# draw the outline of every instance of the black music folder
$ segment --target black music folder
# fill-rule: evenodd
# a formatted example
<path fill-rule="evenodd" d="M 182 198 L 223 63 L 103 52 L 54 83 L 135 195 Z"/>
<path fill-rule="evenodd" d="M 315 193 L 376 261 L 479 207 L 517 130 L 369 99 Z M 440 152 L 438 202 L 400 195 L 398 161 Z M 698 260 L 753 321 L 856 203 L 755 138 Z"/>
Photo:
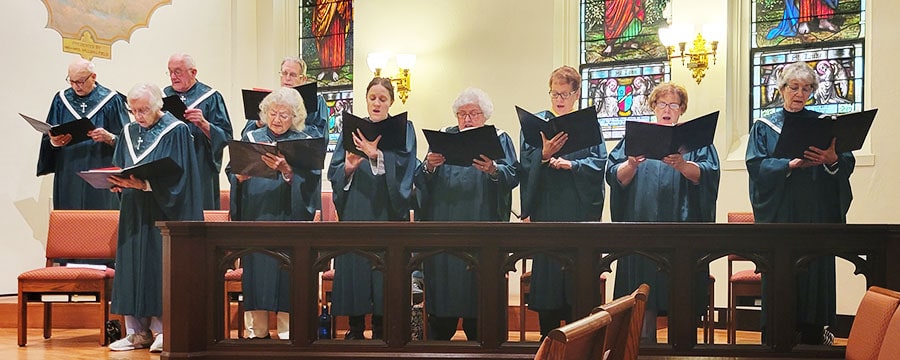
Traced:
<path fill-rule="evenodd" d="M 542 132 L 548 140 L 560 132 L 568 133 L 568 139 L 565 145 L 554 156 L 563 155 L 592 146 L 601 144 L 602 140 L 601 132 L 595 107 L 591 106 L 547 121 L 517 106 L 516 108 L 525 142 L 536 148 L 542 148 L 543 144 L 540 133 Z"/>
<path fill-rule="evenodd" d="M 272 90 L 257 88 L 252 89 L 242 89 L 242 97 L 244 105 L 244 115 L 246 120 L 260 120 L 260 111 L 259 106 L 263 99 L 272 92 Z M 314 82 L 302 85 L 293 88 L 300 93 L 306 110 L 308 114 L 317 111 L 318 107 L 317 92 L 317 84 Z"/>
<path fill-rule="evenodd" d="M 381 135 L 382 137 L 378 145 L 378 149 L 383 150 L 400 150 L 405 148 L 406 144 L 407 116 L 406 112 L 390 117 L 378 122 L 371 122 L 367 120 L 356 116 L 348 112 L 344 112 L 342 119 L 342 143 L 345 150 L 366 157 L 366 154 L 356 149 L 352 135 L 358 129 L 360 129 L 368 141 L 373 141 L 377 136 Z"/>
<path fill-rule="evenodd" d="M 262 160 L 261 156 L 267 153 L 274 154 L 281 154 L 292 167 L 314 170 L 321 170 L 324 166 L 325 153 L 327 140 L 323 138 L 312 138 L 310 139 L 299 139 L 280 141 L 274 144 L 249 142 L 232 140 L 228 142 L 231 171 L 236 174 L 261 177 L 274 177 L 277 171 L 268 167 Z"/>
<path fill-rule="evenodd" d="M 300 94 L 303 100 L 305 108 L 308 114 L 317 111 L 318 106 L 317 93 L 317 83 L 315 81 L 294 87 Z"/>
<path fill-rule="evenodd" d="M 671 154 L 677 153 L 684 154 L 713 143 L 719 112 L 719 110 L 688 121 L 672 125 L 635 121 L 627 121 L 625 137 L 627 140 L 625 146 L 625 152 L 627 156 L 637 156 L 642 155 L 646 158 L 659 160 Z"/>
<path fill-rule="evenodd" d="M 838 154 L 860 149 L 864 142 L 878 109 L 870 110 L 840 115 L 824 115 L 820 117 L 814 117 L 800 116 L 785 112 L 784 124 L 772 157 L 789 159 L 804 158 L 803 154 L 811 145 L 821 149 L 826 149 L 830 146 L 832 138 L 836 138 L 835 150 Z"/>
<path fill-rule="evenodd" d="M 178 174 L 182 171 L 181 167 L 170 158 L 166 157 L 146 163 L 136 165 L 122 169 L 116 167 L 95 169 L 78 172 L 78 175 L 95 188 L 98 189 L 107 189 L 113 186 L 108 179 L 111 176 L 128 177 L 132 175 L 139 179 L 152 181 L 154 178 L 167 176 L 174 174 Z"/>
<path fill-rule="evenodd" d="M 187 108 L 185 104 L 178 95 L 172 95 L 163 98 L 163 105 L 162 110 L 170 112 L 173 115 L 180 120 L 185 122 L 190 123 L 185 117 L 185 112 Z"/>
<path fill-rule="evenodd" d="M 41 133 L 56 136 L 67 134 L 72 135 L 72 138 L 68 145 L 75 144 L 89 139 L 91 138 L 86 134 L 96 128 L 93 124 L 90 119 L 86 118 L 79 119 L 62 124 L 52 126 L 44 122 L 20 113 L 18 114 L 36 130 Z"/>
<path fill-rule="evenodd" d="M 481 127 L 462 131 L 458 133 L 449 133 L 422 129 L 429 146 L 429 150 L 434 153 L 439 153 L 444 156 L 446 164 L 461 166 L 471 166 L 474 159 L 480 159 L 480 155 L 484 155 L 493 160 L 502 159 L 505 155 L 495 127 L 491 125 L 486 125 Z"/>

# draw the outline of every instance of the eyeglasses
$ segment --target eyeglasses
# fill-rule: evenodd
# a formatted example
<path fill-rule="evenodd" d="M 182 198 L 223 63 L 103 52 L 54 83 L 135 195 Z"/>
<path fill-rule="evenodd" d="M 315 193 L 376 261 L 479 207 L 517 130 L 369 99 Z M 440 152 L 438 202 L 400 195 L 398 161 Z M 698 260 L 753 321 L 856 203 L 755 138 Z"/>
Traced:
<path fill-rule="evenodd" d="M 562 98 L 564 100 L 568 99 L 570 96 L 574 94 L 577 90 L 569 92 L 564 92 L 562 93 L 551 91 L 548 92 L 552 99 Z"/>
<path fill-rule="evenodd" d="M 286 71 L 282 71 L 278 73 L 278 74 L 283 77 L 287 77 L 292 79 L 301 77 L 302 75 L 300 74 Z"/>
<path fill-rule="evenodd" d="M 293 113 L 285 112 L 269 111 L 267 114 L 269 119 L 279 118 L 280 120 L 285 121 L 291 120 L 294 116 L 294 114 Z"/>
<path fill-rule="evenodd" d="M 91 76 L 94 74 L 90 74 L 82 80 L 78 81 L 72 80 L 67 76 L 65 80 L 66 82 L 67 83 L 73 86 L 83 87 L 91 78 Z"/>
<path fill-rule="evenodd" d="M 468 117 L 473 119 L 478 117 L 484 114 L 483 112 L 479 112 L 475 111 L 477 112 L 464 113 L 466 112 L 457 112 L 456 115 L 458 119 L 464 119 Z"/>
<path fill-rule="evenodd" d="M 180 77 L 188 72 L 188 71 L 181 69 L 177 69 L 173 70 L 166 71 L 166 76 L 171 76 L 173 75 L 177 77 Z"/>
<path fill-rule="evenodd" d="M 806 86 L 790 85 L 792 86 L 788 86 L 785 88 L 789 89 L 794 92 L 800 92 L 808 94 L 812 92 L 813 90 L 811 86 Z"/>
<path fill-rule="evenodd" d="M 153 111 L 149 108 L 144 108 L 142 109 L 128 109 L 128 112 L 135 116 L 136 117 L 140 116 L 141 117 L 145 117 L 151 113 Z"/>
<path fill-rule="evenodd" d="M 667 107 L 670 109 L 674 110 L 678 110 L 681 106 L 681 104 L 675 103 L 671 103 L 657 102 L 656 104 L 656 108 L 661 110 Z"/>

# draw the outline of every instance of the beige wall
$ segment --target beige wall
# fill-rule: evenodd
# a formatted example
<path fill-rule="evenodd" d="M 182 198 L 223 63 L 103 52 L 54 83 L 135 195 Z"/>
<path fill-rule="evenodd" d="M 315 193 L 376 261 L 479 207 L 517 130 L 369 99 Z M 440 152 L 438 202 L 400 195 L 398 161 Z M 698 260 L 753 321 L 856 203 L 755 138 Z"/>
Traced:
<path fill-rule="evenodd" d="M 449 107 L 458 92 L 469 85 L 482 88 L 492 96 L 496 111 L 490 122 L 518 137 L 518 125 L 512 110 L 515 104 L 534 111 L 547 107 L 546 82 L 551 69 L 564 64 L 577 66 L 578 3 L 570 0 L 453 0 L 356 0 L 354 53 L 356 98 L 363 99 L 364 86 L 371 77 L 364 58 L 371 51 L 418 54 L 408 104 L 395 103 L 392 112 L 409 111 L 418 133 L 420 158 L 427 149 L 419 129 L 432 129 L 455 123 Z M 113 60 L 96 59 L 98 79 L 105 85 L 124 92 L 141 80 L 166 85 L 165 64 L 172 52 L 189 52 L 197 59 L 200 79 L 223 92 L 237 128 L 242 127 L 240 88 L 275 85 L 278 62 L 283 55 L 297 52 L 296 0 L 243 1 L 201 0 L 177 0 L 154 13 L 149 28 L 136 30 L 129 42 L 117 42 L 113 47 Z M 11 124 L 7 129 L 10 140 L 0 144 L 7 174 L 0 181 L 7 200 L 0 200 L 0 216 L 6 235 L 0 239 L 0 294 L 16 292 L 16 274 L 42 264 L 52 178 L 34 178 L 39 136 L 17 119 L 16 111 L 44 118 L 52 94 L 64 87 L 65 67 L 74 55 L 61 53 L 61 39 L 55 31 L 44 28 L 48 16 L 42 3 L 17 1 L 0 4 L 0 31 L 4 32 L 3 83 L 0 109 Z M 692 96 L 687 118 L 716 110 L 723 110 L 715 144 L 724 163 L 718 206 L 718 221 L 723 222 L 728 211 L 750 211 L 743 159 L 748 94 L 746 51 L 739 46 L 748 42 L 738 25 L 748 18 L 747 2 L 686 0 L 674 0 L 674 20 L 699 23 L 718 21 L 729 24 L 729 37 L 721 42 L 719 58 L 700 86 L 695 84 L 686 70 L 676 63 L 673 67 L 673 80 L 684 84 Z M 900 11 L 899 3 L 869 1 L 865 107 L 882 107 L 852 180 L 855 198 L 848 219 L 854 223 L 898 223 L 897 198 L 890 187 L 895 177 L 900 176 L 899 147 L 893 144 L 892 134 L 900 133 L 900 124 L 892 122 L 900 110 L 891 106 L 898 93 L 893 60 L 900 55 L 900 46 L 887 37 L 900 32 L 900 25 L 889 16 Z M 712 269 L 717 278 L 717 306 L 725 306 L 724 261 L 717 261 Z M 839 287 L 862 289 L 865 283 L 850 276 L 848 266 L 839 266 Z M 840 313 L 854 313 L 859 295 L 840 297 Z M 358 100 L 354 112 L 365 113 L 364 101 Z M 386 74 L 394 74 L 396 65 L 389 62 Z"/>

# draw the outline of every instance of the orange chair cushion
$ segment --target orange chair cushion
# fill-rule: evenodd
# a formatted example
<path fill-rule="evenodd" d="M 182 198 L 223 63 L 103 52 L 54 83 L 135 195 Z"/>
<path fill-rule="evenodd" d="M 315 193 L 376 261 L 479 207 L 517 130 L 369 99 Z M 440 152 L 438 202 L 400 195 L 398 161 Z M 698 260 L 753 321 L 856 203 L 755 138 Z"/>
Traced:
<path fill-rule="evenodd" d="M 754 223 L 755 221 L 754 216 L 752 212 L 729 212 L 727 216 L 727 222 L 732 223 Z"/>
<path fill-rule="evenodd" d="M 898 298 L 871 291 L 867 291 L 860 304 L 853 322 L 846 349 L 846 360 L 876 359 L 881 348 L 885 333 L 900 302 Z"/>
<path fill-rule="evenodd" d="M 334 278 L 334 269 L 331 269 L 322 273 L 322 279 L 325 280 L 333 280 Z"/>
<path fill-rule="evenodd" d="M 225 210 L 204 210 L 204 221 L 209 222 L 226 222 L 230 221 L 230 215 L 229 211 Z"/>
<path fill-rule="evenodd" d="M 733 274 L 730 280 L 733 283 L 761 283 L 761 274 L 757 273 L 753 270 L 744 270 Z"/>
<path fill-rule="evenodd" d="M 230 270 L 226 271 L 226 272 L 224 277 L 225 281 L 241 281 L 242 279 L 243 268 L 237 268 L 239 269 Z"/>
<path fill-rule="evenodd" d="M 878 360 L 891 360 L 900 359 L 900 307 L 895 311 L 887 328 L 885 334 L 880 351 L 878 355 Z"/>
<path fill-rule="evenodd" d="M 114 277 L 115 271 L 112 269 L 107 269 L 104 271 L 94 269 L 80 268 L 73 268 L 58 266 L 32 270 L 23 273 L 18 276 L 18 280 L 35 281 L 62 280 L 68 281 L 91 280 L 100 280 Z"/>
<path fill-rule="evenodd" d="M 115 259 L 119 211 L 113 210 L 53 210 L 50 215 L 46 253 L 48 259 L 66 258 L 71 259 Z"/>

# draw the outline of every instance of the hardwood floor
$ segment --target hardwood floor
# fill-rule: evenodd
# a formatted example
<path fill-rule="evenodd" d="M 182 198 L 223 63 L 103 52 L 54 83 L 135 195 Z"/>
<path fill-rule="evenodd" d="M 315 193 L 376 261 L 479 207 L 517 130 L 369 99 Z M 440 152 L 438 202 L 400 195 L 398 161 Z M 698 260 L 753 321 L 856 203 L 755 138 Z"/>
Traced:
<path fill-rule="evenodd" d="M 16 345 L 16 330 L 12 328 L 0 328 L 0 359 L 36 360 L 51 359 L 84 360 L 101 360 L 105 359 L 124 360 L 154 360 L 159 359 L 159 354 L 152 354 L 146 349 L 124 352 L 111 352 L 105 347 L 99 346 L 96 341 L 96 331 L 92 329 L 54 329 L 52 339 L 43 339 L 41 329 L 29 329 L 29 341 L 27 346 L 21 348 Z M 760 333 L 739 331 L 737 335 L 738 343 L 743 344 L 759 343 Z M 715 342 L 723 345 L 726 341 L 725 330 L 716 330 Z M 527 332 L 525 340 L 537 342 L 541 336 L 535 332 Z M 667 335 L 666 329 L 659 329 L 658 338 L 660 342 L 666 341 Z M 518 332 L 510 332 L 509 339 L 515 342 L 518 338 Z M 458 331 L 454 339 L 462 341 L 465 337 L 462 331 Z M 835 339 L 835 345 L 846 345 L 846 339 Z M 703 331 L 698 330 L 698 340 Z"/>

